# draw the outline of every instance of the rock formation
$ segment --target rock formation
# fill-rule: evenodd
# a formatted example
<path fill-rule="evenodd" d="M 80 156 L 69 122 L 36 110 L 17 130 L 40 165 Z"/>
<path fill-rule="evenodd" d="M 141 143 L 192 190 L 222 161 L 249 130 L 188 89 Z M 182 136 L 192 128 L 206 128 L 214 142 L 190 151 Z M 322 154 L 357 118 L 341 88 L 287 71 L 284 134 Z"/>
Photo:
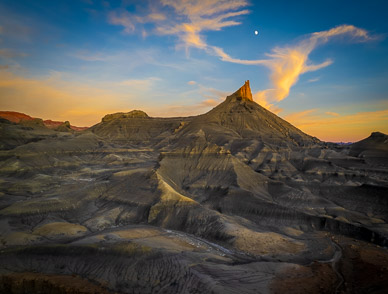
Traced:
<path fill-rule="evenodd" d="M 126 118 L 149 118 L 149 116 L 144 112 L 140 110 L 134 110 L 127 113 L 120 112 L 118 113 L 110 114 L 106 115 L 102 118 L 102 122 L 107 122 L 115 119 Z"/>
<path fill-rule="evenodd" d="M 16 112 L 10 111 L 0 111 L 0 118 L 2 118 L 15 123 L 21 123 L 25 125 L 31 124 L 28 122 L 33 120 L 32 124 L 36 124 L 36 123 L 41 121 L 44 126 L 51 129 L 58 129 L 58 127 L 60 127 L 59 129 L 63 129 L 61 125 L 65 124 L 66 126 L 66 122 L 47 120 L 43 120 L 39 118 L 34 118 L 30 116 L 23 113 Z M 81 127 L 73 126 L 69 124 L 71 129 L 77 131 L 87 130 L 87 127 Z M 66 129 L 64 129 L 64 131 L 69 131 Z"/>
<path fill-rule="evenodd" d="M 385 134 L 373 133 L 371 137 L 348 146 L 325 143 L 306 134 L 253 101 L 248 81 L 240 89 L 208 113 L 189 118 L 154 118 L 139 110 L 106 115 L 100 123 L 82 132 L 59 132 L 38 124 L 27 126 L 0 119 L 0 283 L 0 291 L 12 293 L 54 291 L 65 293 L 81 293 L 90 283 L 90 292 L 106 293 L 304 293 L 367 292 L 372 289 L 387 290 L 388 194 L 388 170 Z"/>
<path fill-rule="evenodd" d="M 24 120 L 32 120 L 34 119 L 30 116 L 23 113 L 8 111 L 0 111 L 0 117 L 1 117 L 8 120 L 12 122 L 18 123 L 19 122 L 23 119 Z"/>
<path fill-rule="evenodd" d="M 250 87 L 249 80 L 245 81 L 244 85 L 229 97 L 231 97 L 235 98 L 239 100 L 246 100 L 253 101 L 252 95 Z"/>

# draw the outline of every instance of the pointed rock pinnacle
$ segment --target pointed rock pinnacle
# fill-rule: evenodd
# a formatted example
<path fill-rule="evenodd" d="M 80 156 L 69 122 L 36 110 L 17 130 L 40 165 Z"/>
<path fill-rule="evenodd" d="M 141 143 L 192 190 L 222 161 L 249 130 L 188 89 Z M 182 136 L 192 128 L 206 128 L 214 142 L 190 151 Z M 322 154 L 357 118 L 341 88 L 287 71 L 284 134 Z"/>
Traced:
<path fill-rule="evenodd" d="M 249 80 L 247 80 L 243 86 L 232 95 L 233 96 L 237 99 L 240 100 L 248 100 L 253 101 L 252 95 L 250 87 Z"/>

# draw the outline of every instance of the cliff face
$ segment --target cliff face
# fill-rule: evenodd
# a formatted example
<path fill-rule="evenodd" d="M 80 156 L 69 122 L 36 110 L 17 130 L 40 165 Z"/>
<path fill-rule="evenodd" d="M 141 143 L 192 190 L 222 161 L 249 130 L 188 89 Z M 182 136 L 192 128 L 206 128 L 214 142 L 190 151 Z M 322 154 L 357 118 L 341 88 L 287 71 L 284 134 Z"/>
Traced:
<path fill-rule="evenodd" d="M 246 81 L 245 81 L 244 85 L 234 93 L 230 96 L 237 98 L 236 99 L 242 100 L 246 100 L 253 101 L 252 95 L 250 87 L 249 80 L 248 80 Z"/>
<path fill-rule="evenodd" d="M 319 291 L 333 293 L 337 287 L 349 287 L 359 280 L 348 268 L 372 268 L 376 278 L 373 285 L 358 281 L 362 289 L 384 285 L 387 251 L 375 245 L 386 246 L 388 237 L 388 165 L 380 158 L 387 158 L 388 154 L 372 149 L 385 150 L 386 135 L 379 134 L 348 147 L 332 146 L 308 135 L 252 101 L 248 81 L 241 88 L 208 113 L 189 118 L 153 118 L 141 111 L 108 115 L 98 124 L 83 132 L 58 132 L 35 124 L 23 125 L 0 120 L 0 257 L 0 281 L 8 288 L 23 291 L 56 291 L 60 293 L 78 293 L 80 288 L 72 288 L 72 274 L 94 284 L 114 293 L 252 293 L 276 291 L 284 293 L 296 278 L 295 293 Z M 380 159 L 372 162 L 368 158 L 377 154 Z M 65 122 L 61 127 L 68 131 L 70 124 Z M 13 273 L 27 273 L 25 278 Z"/>

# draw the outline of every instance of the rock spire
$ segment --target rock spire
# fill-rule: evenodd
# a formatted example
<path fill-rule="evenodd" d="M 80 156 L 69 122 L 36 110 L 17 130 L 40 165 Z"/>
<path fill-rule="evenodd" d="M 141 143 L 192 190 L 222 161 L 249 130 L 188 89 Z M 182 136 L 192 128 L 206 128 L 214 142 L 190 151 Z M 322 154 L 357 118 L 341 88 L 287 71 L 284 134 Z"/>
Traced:
<path fill-rule="evenodd" d="M 236 99 L 241 100 L 248 100 L 253 101 L 252 95 L 250 87 L 249 80 L 248 80 L 246 81 L 245 81 L 244 85 L 233 94 L 230 96 L 234 96 Z"/>

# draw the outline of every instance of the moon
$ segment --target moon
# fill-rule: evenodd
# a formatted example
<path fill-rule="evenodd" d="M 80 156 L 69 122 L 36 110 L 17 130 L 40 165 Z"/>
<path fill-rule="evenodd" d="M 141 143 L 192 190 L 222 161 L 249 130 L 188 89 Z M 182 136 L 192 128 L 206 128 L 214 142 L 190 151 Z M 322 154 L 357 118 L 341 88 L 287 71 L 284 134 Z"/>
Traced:
<path fill-rule="evenodd" d="M 258 30 L 255 30 L 254 33 L 256 35 L 260 34 L 259 33 Z"/>

